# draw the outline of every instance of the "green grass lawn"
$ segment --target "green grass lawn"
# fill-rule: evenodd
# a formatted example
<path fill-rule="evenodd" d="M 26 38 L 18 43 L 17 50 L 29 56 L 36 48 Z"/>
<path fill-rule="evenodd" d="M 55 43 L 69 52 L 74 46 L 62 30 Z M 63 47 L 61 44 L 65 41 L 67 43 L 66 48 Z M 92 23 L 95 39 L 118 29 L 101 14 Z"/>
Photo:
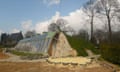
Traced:
<path fill-rule="evenodd" d="M 30 56 L 34 55 L 38 55 L 42 56 L 44 54 L 38 53 L 34 53 L 22 52 L 14 50 L 9 51 L 13 54 L 21 56 L 25 56 L 32 55 Z"/>

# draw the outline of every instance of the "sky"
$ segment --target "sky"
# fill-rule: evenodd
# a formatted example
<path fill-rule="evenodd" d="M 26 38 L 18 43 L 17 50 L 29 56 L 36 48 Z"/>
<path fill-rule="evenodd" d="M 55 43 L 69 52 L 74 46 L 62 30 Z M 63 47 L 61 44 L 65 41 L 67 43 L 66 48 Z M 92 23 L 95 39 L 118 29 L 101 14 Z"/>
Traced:
<path fill-rule="evenodd" d="M 40 33 L 47 30 L 47 27 L 51 21 L 53 21 L 60 17 L 69 21 L 70 25 L 74 27 L 75 28 L 79 26 L 75 25 L 76 24 L 80 22 L 79 20 L 78 22 L 78 20 L 82 13 L 81 11 L 81 7 L 89 0 L 0 0 L 0 33 L 6 32 L 9 33 L 13 33 L 21 31 L 34 30 L 39 33 Z"/>

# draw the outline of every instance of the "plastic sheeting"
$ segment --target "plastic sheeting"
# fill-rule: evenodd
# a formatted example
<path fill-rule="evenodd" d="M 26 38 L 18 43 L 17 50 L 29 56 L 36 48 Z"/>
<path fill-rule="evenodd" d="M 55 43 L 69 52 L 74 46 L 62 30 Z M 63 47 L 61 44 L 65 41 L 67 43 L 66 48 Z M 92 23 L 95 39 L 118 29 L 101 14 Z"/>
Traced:
<path fill-rule="evenodd" d="M 22 40 L 16 45 L 15 50 L 21 51 L 24 52 L 39 53 L 45 53 L 46 54 L 47 53 L 51 42 L 56 33 L 54 32 L 47 32 L 49 33 L 45 33 L 42 35 L 37 35 L 30 38 L 27 38 Z"/>

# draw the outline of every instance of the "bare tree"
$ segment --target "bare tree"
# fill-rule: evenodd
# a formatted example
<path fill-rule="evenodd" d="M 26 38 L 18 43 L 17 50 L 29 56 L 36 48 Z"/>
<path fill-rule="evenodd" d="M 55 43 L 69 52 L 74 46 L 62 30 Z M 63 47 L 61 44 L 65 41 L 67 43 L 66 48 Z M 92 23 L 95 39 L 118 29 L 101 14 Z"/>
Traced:
<path fill-rule="evenodd" d="M 87 40 L 89 39 L 89 36 L 87 30 L 83 29 L 80 29 L 78 33 L 78 35 L 79 37 L 84 39 Z"/>
<path fill-rule="evenodd" d="M 55 22 L 57 23 L 51 23 L 48 27 L 48 31 L 57 32 L 55 31 L 59 32 L 70 33 L 72 36 L 75 32 L 75 30 L 71 27 L 68 25 L 67 26 L 68 22 L 66 20 L 62 19 L 59 19 Z"/>
<path fill-rule="evenodd" d="M 70 34 L 72 36 L 76 34 L 76 32 L 72 27 L 68 26 L 64 29 L 64 32 Z"/>
<path fill-rule="evenodd" d="M 51 23 L 48 27 L 48 31 L 53 31 L 51 32 L 59 31 L 59 28 L 57 24 L 55 23 Z"/>
<path fill-rule="evenodd" d="M 56 23 L 60 28 L 61 30 L 65 29 L 65 28 L 68 23 L 65 19 L 58 19 L 56 22 Z"/>
<path fill-rule="evenodd" d="M 36 33 L 33 29 L 33 31 L 28 31 L 25 33 L 25 37 L 28 38 L 29 38 L 36 35 Z"/>
<path fill-rule="evenodd" d="M 54 23 L 52 23 L 48 26 L 48 30 L 51 31 L 64 31 L 64 30 L 66 27 L 67 21 L 63 19 L 59 19 Z"/>
<path fill-rule="evenodd" d="M 118 6 L 117 0 L 100 0 L 102 9 L 103 9 L 101 13 L 105 15 L 107 19 L 108 26 L 109 38 L 110 42 L 113 40 L 111 39 L 112 37 L 112 32 L 111 23 L 112 19 L 115 15 L 115 10 Z"/>
<path fill-rule="evenodd" d="M 97 6 L 99 6 L 96 2 L 95 4 L 96 0 L 89 0 L 84 6 L 84 11 L 88 16 L 90 20 L 91 30 L 91 36 L 90 40 L 93 41 L 91 40 L 95 37 L 93 36 L 94 32 L 93 33 L 94 29 L 94 25 L 93 27 L 94 23 L 94 19 L 95 15 L 98 11 L 97 12 L 97 8 L 100 8 Z"/>

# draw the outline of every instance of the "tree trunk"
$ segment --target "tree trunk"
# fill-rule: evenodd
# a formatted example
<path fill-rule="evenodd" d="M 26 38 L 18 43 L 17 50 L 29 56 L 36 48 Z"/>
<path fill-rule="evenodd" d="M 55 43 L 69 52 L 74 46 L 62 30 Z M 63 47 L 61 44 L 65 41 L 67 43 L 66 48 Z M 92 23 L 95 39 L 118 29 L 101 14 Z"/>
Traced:
<path fill-rule="evenodd" d="M 111 20 L 109 15 L 107 15 L 108 25 L 108 29 L 109 37 L 109 41 L 112 42 L 112 35 L 111 24 Z"/>
<path fill-rule="evenodd" d="M 92 16 L 91 19 L 91 24 L 90 22 L 91 26 L 91 39 L 89 40 L 93 41 L 93 24 L 94 16 Z"/>

